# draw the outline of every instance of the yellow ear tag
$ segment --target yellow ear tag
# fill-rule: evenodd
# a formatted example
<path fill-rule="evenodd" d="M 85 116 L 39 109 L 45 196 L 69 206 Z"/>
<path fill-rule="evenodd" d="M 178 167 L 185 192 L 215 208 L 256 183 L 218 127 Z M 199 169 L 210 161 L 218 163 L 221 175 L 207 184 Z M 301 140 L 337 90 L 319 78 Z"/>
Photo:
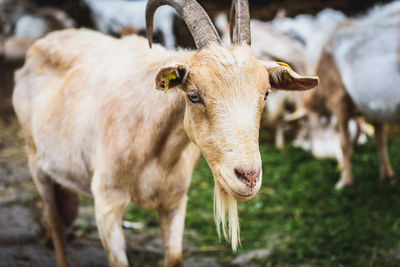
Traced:
<path fill-rule="evenodd" d="M 170 80 L 173 80 L 177 78 L 176 74 L 174 73 L 168 73 L 170 74 L 166 74 L 164 84 L 165 93 L 167 93 L 167 92 L 169 88 L 169 84 Z"/>
<path fill-rule="evenodd" d="M 292 71 L 292 69 L 287 63 L 281 62 L 275 62 L 279 65 L 284 66 L 290 68 Z"/>

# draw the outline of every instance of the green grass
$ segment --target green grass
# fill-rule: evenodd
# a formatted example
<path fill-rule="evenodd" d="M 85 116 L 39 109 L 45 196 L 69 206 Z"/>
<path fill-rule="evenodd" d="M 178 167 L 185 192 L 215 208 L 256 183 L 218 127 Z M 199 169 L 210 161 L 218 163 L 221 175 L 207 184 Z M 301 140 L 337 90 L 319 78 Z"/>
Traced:
<path fill-rule="evenodd" d="M 334 186 L 339 176 L 336 162 L 331 160 L 316 160 L 308 153 L 288 145 L 282 150 L 278 150 L 270 145 L 262 144 L 260 148 L 263 164 L 263 185 L 255 199 L 239 204 L 239 213 L 241 228 L 242 246 L 238 253 L 259 248 L 269 248 L 273 251 L 269 258 L 257 261 L 260 265 L 301 264 L 309 264 L 321 266 L 394 266 L 400 264 L 386 254 L 390 249 L 398 247 L 400 239 L 400 181 L 393 187 L 378 180 L 379 169 L 377 153 L 371 141 L 365 145 L 357 147 L 353 159 L 354 186 L 341 191 L 335 191 Z M 234 255 L 225 241 L 219 243 L 213 217 L 213 179 L 206 162 L 202 158 L 194 172 L 189 195 L 186 220 L 186 236 L 195 236 L 195 245 L 206 254 L 214 249 L 219 250 L 222 243 L 223 251 L 216 252 L 222 262 L 229 261 Z M 396 173 L 400 173 L 400 139 L 394 139 L 389 142 L 389 153 Z M 134 220 L 142 218 L 158 225 L 156 213 L 144 212 L 137 208 L 133 208 L 124 215 L 128 218 L 134 212 Z"/>

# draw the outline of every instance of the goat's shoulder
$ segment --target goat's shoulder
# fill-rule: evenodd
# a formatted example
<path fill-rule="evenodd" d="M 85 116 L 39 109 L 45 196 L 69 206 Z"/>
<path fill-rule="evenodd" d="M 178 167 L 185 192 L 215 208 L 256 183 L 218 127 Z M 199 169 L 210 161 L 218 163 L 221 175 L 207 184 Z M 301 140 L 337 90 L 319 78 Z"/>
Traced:
<path fill-rule="evenodd" d="M 91 30 L 85 29 L 68 29 L 51 33 L 35 42 L 29 50 L 27 54 L 27 61 L 34 61 L 41 64 L 41 66 L 56 69 L 65 70 L 70 68 L 78 61 L 91 56 L 104 46 L 111 46 L 115 39 L 113 38 Z"/>

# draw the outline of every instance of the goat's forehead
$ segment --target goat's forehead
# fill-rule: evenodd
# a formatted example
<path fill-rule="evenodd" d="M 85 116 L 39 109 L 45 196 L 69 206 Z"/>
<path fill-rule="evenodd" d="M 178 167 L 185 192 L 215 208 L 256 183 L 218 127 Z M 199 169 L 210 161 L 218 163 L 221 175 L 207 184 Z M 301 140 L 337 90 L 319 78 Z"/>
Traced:
<path fill-rule="evenodd" d="M 197 52 L 192 58 L 190 66 L 191 78 L 192 81 L 203 90 L 213 94 L 217 94 L 222 93 L 221 90 L 250 90 L 254 89 L 255 92 L 266 83 L 267 77 L 265 68 L 258 61 L 250 47 L 245 45 L 232 48 L 227 48 L 215 45 L 206 50 Z"/>
<path fill-rule="evenodd" d="M 250 47 L 246 45 L 238 46 L 232 48 L 228 48 L 218 45 L 212 45 L 207 49 L 201 50 L 194 54 L 192 60 L 191 64 L 193 68 L 200 67 L 209 67 L 211 63 L 216 67 L 220 69 L 225 70 L 232 69 L 239 70 L 247 65 L 252 64 L 257 60 L 253 52 Z"/>

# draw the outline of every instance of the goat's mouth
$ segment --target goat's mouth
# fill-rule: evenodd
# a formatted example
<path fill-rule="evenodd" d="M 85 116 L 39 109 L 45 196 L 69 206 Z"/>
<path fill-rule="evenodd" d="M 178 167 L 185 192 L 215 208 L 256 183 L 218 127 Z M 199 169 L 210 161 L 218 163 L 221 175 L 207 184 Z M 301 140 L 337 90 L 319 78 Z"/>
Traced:
<path fill-rule="evenodd" d="M 260 187 L 259 185 L 252 188 L 247 187 L 244 191 L 243 188 L 245 186 L 241 186 L 242 191 L 236 190 L 230 186 L 226 179 L 230 179 L 225 176 L 219 170 L 219 177 L 216 178 L 216 182 L 222 187 L 222 189 L 232 197 L 238 201 L 245 201 L 251 199 L 258 191 Z"/>

